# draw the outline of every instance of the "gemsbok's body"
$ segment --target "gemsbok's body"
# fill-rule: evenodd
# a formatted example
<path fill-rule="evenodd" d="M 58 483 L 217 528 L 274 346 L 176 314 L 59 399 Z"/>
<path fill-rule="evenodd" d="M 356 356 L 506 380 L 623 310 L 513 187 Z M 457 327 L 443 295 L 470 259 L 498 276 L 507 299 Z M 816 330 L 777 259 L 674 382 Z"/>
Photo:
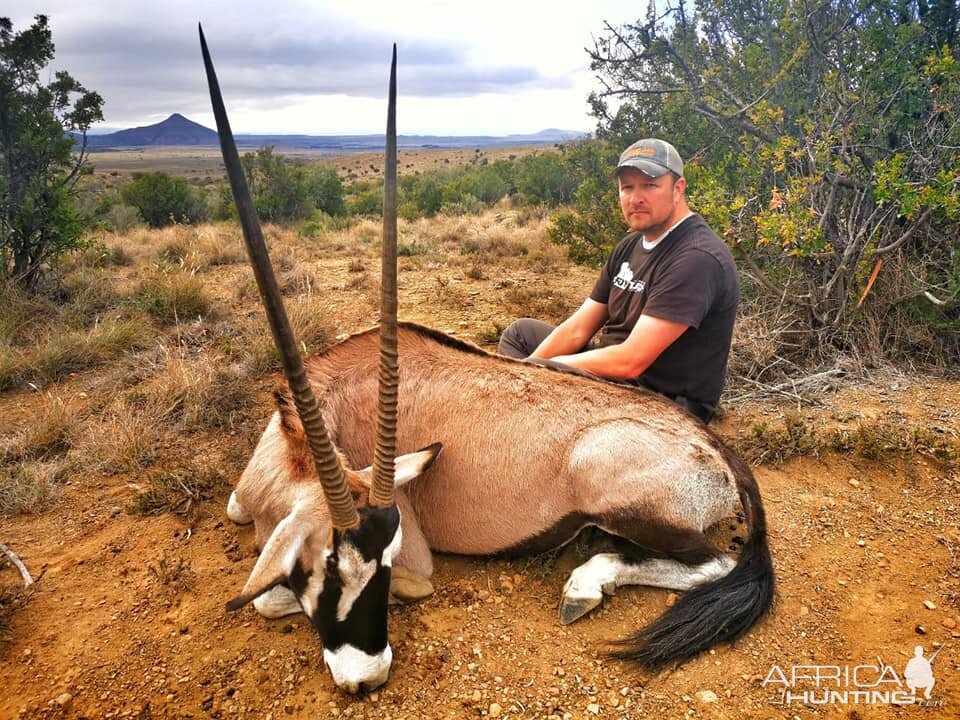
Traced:
<path fill-rule="evenodd" d="M 560 622 L 574 622 L 622 584 L 644 584 L 689 591 L 663 615 L 628 641 L 618 654 L 653 668 L 692 657 L 715 644 L 739 638 L 767 612 L 773 597 L 773 576 L 759 491 L 749 469 L 696 419 L 667 400 L 649 392 L 492 355 L 431 330 L 408 324 L 396 327 L 396 47 L 391 70 L 386 141 L 381 321 L 379 333 L 369 331 L 349 337 L 304 365 L 286 315 L 236 149 L 210 56 L 201 30 L 201 45 L 223 154 L 250 258 L 290 391 L 277 393 L 278 408 L 230 499 L 227 512 L 236 523 L 253 523 L 262 551 L 241 593 L 226 605 L 232 611 L 250 602 L 268 618 L 304 611 L 322 638 L 324 660 L 338 686 L 352 693 L 385 683 L 393 660 L 386 627 L 389 593 L 406 600 L 430 593 L 431 549 L 468 554 L 538 553 L 570 541 L 585 525 L 598 526 L 617 538 L 617 552 L 599 554 L 572 572 L 560 603 Z M 734 512 L 739 498 L 750 532 L 736 564 L 708 541 L 703 530 Z"/>
<path fill-rule="evenodd" d="M 627 583 L 692 591 L 618 653 L 652 668 L 691 657 L 719 642 L 738 638 L 765 614 L 772 599 L 773 577 L 759 494 L 751 472 L 710 430 L 670 401 L 653 393 L 496 356 L 437 332 L 402 322 L 398 332 L 400 367 L 398 453 L 409 453 L 437 441 L 443 448 L 429 469 L 397 490 L 403 539 L 393 564 L 423 578 L 432 574 L 431 550 L 474 555 L 538 553 L 563 545 L 589 524 L 623 539 L 616 553 L 599 554 L 573 572 L 565 588 L 560 609 L 560 622 L 571 622 L 601 603 L 602 596 Z M 348 466 L 361 467 L 374 451 L 377 396 L 377 333 L 369 330 L 352 336 L 307 361 L 307 373 L 323 408 L 324 419 Z M 256 531 L 259 543 L 266 542 L 289 503 L 267 513 L 266 499 L 311 481 L 300 459 L 307 453 L 294 410 L 280 395 L 280 408 L 260 441 L 232 496 L 234 520 L 251 520 L 236 508 L 261 508 Z M 737 566 L 705 537 L 704 530 L 735 512 L 742 501 L 750 533 Z M 257 609 L 273 617 L 311 607 L 288 590 L 263 595 Z"/>

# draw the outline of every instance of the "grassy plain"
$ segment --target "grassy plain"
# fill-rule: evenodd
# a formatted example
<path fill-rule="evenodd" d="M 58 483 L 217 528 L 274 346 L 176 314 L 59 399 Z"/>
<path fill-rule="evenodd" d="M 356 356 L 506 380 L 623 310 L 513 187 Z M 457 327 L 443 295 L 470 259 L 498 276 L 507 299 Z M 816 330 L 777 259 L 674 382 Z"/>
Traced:
<path fill-rule="evenodd" d="M 225 175 L 219 147 L 159 147 L 101 150 L 91 153 L 90 160 L 96 174 L 127 182 L 135 172 L 160 171 L 184 177 L 194 182 L 222 179 Z M 400 172 L 414 172 L 440 169 L 444 167 L 485 160 L 492 162 L 547 149 L 543 145 L 500 148 L 416 149 L 399 149 L 398 156 Z M 276 151 L 286 157 L 307 162 L 322 162 L 336 168 L 344 182 L 382 177 L 383 167 L 383 154 L 367 152 L 345 154 L 322 150 L 278 147 Z"/>

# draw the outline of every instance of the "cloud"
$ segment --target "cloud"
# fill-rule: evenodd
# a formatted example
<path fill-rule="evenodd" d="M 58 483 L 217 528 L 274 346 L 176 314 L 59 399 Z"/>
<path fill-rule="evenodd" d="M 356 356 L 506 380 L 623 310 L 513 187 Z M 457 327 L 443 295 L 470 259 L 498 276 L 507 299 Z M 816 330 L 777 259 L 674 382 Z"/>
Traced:
<path fill-rule="evenodd" d="M 106 125 L 114 128 L 153 123 L 176 111 L 192 116 L 210 113 L 197 36 L 197 21 L 202 20 L 227 104 L 236 115 L 238 128 L 348 128 L 365 124 L 365 109 L 385 97 L 391 45 L 398 42 L 400 89 L 412 117 L 415 107 L 420 118 L 445 118 L 444 126 L 482 127 L 533 123 L 535 129 L 560 122 L 558 114 L 578 126 L 583 125 L 583 77 L 587 71 L 581 45 L 589 24 L 576 14 L 554 12 L 509 0 L 486 0 L 481 5 L 461 6 L 438 0 L 365 0 L 361 3 L 337 3 L 312 0 L 280 0 L 269 7 L 244 0 L 170 0 L 153 4 L 130 3 L 125 0 L 44 0 L 57 49 L 52 69 L 66 69 L 88 88 L 104 96 Z M 11 16 L 18 31 L 29 26 L 37 4 L 28 0 L 9 0 L 1 14 Z M 559 104 L 561 95 L 566 108 L 537 120 Z M 527 107 L 525 113 L 514 113 L 509 107 Z"/>
<path fill-rule="evenodd" d="M 207 38 L 224 92 L 236 100 L 253 101 L 263 97 L 282 103 L 283 99 L 330 95 L 378 98 L 384 97 L 392 42 L 382 35 L 362 33 L 302 33 L 279 31 L 257 35 L 226 28 L 213 30 L 206 28 Z M 129 108 L 155 105 L 169 108 L 169 96 L 194 93 L 206 95 L 196 29 L 161 27 L 145 35 L 141 26 L 121 22 L 70 29 L 57 40 L 57 58 L 74 76 L 115 103 Z M 399 79 L 405 95 L 415 97 L 464 97 L 484 93 L 505 93 L 570 86 L 565 77 L 547 77 L 531 66 L 494 66 L 471 64 L 462 47 L 415 38 L 399 42 Z"/>

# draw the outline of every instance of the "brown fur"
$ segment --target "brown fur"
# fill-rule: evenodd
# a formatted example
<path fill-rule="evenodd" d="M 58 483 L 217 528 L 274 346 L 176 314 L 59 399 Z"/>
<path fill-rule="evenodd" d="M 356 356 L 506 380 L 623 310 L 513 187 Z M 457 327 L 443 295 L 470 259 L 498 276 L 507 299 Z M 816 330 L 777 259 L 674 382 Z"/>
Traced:
<path fill-rule="evenodd" d="M 644 518 L 648 527 L 702 529 L 729 512 L 737 494 L 733 477 L 752 483 L 750 471 L 732 467 L 722 443 L 707 428 L 666 399 L 652 393 L 496 356 L 432 330 L 402 322 L 398 334 L 401 378 L 398 453 L 408 453 L 437 440 L 445 446 L 433 469 L 406 489 L 405 495 L 416 517 L 404 517 L 404 532 L 415 521 L 433 549 L 470 554 L 489 554 L 526 546 L 540 546 L 536 539 L 550 534 L 566 516 L 602 526 L 622 525 L 621 517 Z M 308 374 L 323 407 L 325 422 L 349 467 L 363 467 L 371 463 L 375 442 L 378 334 L 371 330 L 356 334 L 308 361 Z M 306 481 L 308 448 L 289 396 L 278 394 L 280 421 L 294 482 Z M 706 482 L 716 485 L 718 497 L 710 508 L 691 508 L 685 494 L 689 484 Z"/>

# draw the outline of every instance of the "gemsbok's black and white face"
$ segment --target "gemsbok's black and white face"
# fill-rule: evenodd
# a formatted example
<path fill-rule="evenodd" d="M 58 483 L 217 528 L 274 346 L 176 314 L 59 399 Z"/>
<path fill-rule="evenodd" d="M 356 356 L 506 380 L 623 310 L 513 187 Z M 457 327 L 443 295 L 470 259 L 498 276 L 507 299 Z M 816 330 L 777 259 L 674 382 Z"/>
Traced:
<path fill-rule="evenodd" d="M 387 610 L 392 562 L 401 545 L 400 513 L 395 505 L 388 508 L 367 507 L 360 510 L 360 525 L 356 530 L 334 531 L 331 548 L 326 555 L 322 578 L 314 582 L 322 584 L 314 602 L 310 586 L 313 577 L 291 577 L 291 584 L 297 594 L 305 598 L 308 604 L 316 602 L 315 607 L 303 606 L 322 641 L 324 660 L 337 686 L 351 693 L 374 690 L 387 680 L 392 661 L 392 650 L 388 639 Z"/>
<path fill-rule="evenodd" d="M 279 397 L 279 409 L 270 426 L 284 438 L 278 443 L 273 433 L 265 433 L 254 454 L 259 460 L 249 463 L 231 496 L 227 511 L 229 518 L 240 524 L 255 523 L 257 539 L 263 549 L 240 595 L 228 602 L 227 609 L 236 610 L 252 601 L 259 613 L 272 619 L 303 611 L 309 618 L 324 645 L 323 658 L 337 686 L 350 693 L 369 692 L 386 682 L 392 662 L 387 623 L 392 568 L 402 545 L 401 515 L 396 503 L 379 507 L 364 502 L 372 480 L 372 467 L 356 472 L 344 464 L 345 479 L 357 508 L 359 523 L 352 529 L 336 529 L 331 522 L 329 510 L 307 457 L 309 452 L 295 409 Z M 437 444 L 394 459 L 394 476 L 398 487 L 422 475 L 432 464 L 442 448 Z"/>

